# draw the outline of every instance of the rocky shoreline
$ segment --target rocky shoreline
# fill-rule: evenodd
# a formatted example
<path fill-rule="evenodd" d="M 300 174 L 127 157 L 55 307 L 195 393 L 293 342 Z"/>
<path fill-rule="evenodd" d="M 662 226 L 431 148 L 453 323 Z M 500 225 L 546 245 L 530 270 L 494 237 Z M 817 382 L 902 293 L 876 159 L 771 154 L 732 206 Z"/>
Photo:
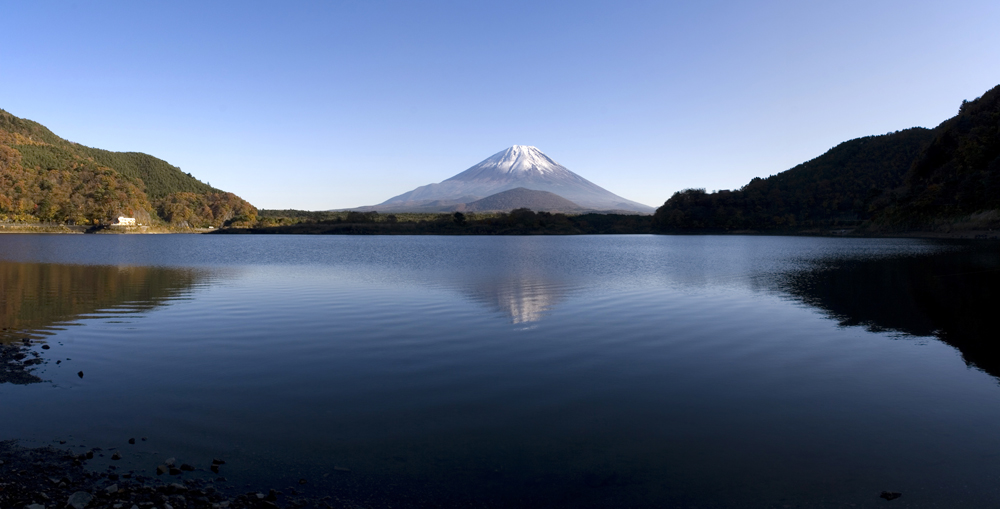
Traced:
<path fill-rule="evenodd" d="M 113 463 L 123 458 L 119 450 L 103 451 L 97 448 L 76 452 L 51 446 L 31 448 L 20 445 L 17 440 L 0 441 L 0 509 L 50 509 L 54 508 L 91 509 L 231 509 L 287 507 L 291 508 L 308 507 L 324 508 L 339 507 L 362 507 L 357 504 L 330 496 L 308 496 L 299 492 L 309 482 L 304 479 L 298 480 L 300 487 L 289 486 L 280 491 L 272 488 L 246 492 L 237 489 L 222 476 L 226 461 L 214 458 L 210 464 L 194 466 L 178 462 L 173 458 L 164 458 L 156 468 L 156 476 L 144 475 L 109 463 L 104 471 L 88 466 L 88 462 Z M 10 344 L 0 343 L 0 384 L 26 385 L 43 382 L 33 371 L 46 362 L 39 352 L 32 349 L 33 342 L 29 337 Z M 137 439 L 129 438 L 128 443 L 134 445 Z"/>
<path fill-rule="evenodd" d="M 119 470 L 115 465 L 109 465 L 105 471 L 93 471 L 87 468 L 87 461 L 104 454 L 97 448 L 78 454 L 69 450 L 50 447 L 29 448 L 21 446 L 14 440 L 0 441 L 0 507 L 14 509 L 86 508 L 97 509 L 190 509 L 198 508 L 219 509 L 270 508 L 280 507 L 301 508 L 362 507 L 357 504 L 330 496 L 317 497 L 304 495 L 292 486 L 282 491 L 271 489 L 243 493 L 227 483 L 226 478 L 218 475 L 225 462 L 217 459 L 205 468 L 198 468 L 185 464 L 178 465 L 171 457 L 158 467 L 156 477 L 139 475 L 132 471 Z"/>
<path fill-rule="evenodd" d="M 7 344 L 0 343 L 0 384 L 7 383 L 18 385 L 24 385 L 42 382 L 42 379 L 32 372 L 36 366 L 45 362 L 39 353 L 30 349 L 31 340 L 26 338 L 21 343 Z"/>

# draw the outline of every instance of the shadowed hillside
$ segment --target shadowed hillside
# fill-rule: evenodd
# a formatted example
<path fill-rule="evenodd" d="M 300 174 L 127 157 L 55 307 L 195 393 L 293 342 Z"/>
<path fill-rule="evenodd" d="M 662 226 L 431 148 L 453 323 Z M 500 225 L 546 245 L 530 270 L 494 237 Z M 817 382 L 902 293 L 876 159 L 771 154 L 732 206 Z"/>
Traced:
<path fill-rule="evenodd" d="M 873 208 L 888 191 L 903 184 L 904 178 L 913 161 L 932 138 L 932 131 L 920 127 L 890 134 L 860 138 L 842 143 L 817 158 L 767 178 L 754 178 L 741 189 L 706 193 L 704 189 L 689 189 L 675 193 L 655 214 L 654 219 L 658 227 L 666 229 L 718 229 L 731 230 L 854 225 L 873 217 Z"/>
<path fill-rule="evenodd" d="M 993 226 L 1000 225 L 1000 218 L 996 215 L 1000 207 L 1000 85 L 974 101 L 963 101 L 958 115 L 944 122 L 935 130 L 933 139 L 914 162 L 906 176 L 904 185 L 880 215 L 880 219 L 886 223 L 907 226 L 926 224 L 936 219 L 957 217 L 979 213 L 992 213 Z"/>
<path fill-rule="evenodd" d="M 706 193 L 704 189 L 688 189 L 675 193 L 654 215 L 658 229 L 669 231 L 724 230 L 781 230 L 817 228 L 852 228 L 860 226 L 870 232 L 919 229 L 950 232 L 952 227 L 969 230 L 1000 228 L 1000 89 L 999 85 L 974 101 L 963 101 L 958 114 L 932 130 L 917 128 L 844 142 L 821 156 L 789 170 L 764 179 L 756 178 L 740 189 Z"/>

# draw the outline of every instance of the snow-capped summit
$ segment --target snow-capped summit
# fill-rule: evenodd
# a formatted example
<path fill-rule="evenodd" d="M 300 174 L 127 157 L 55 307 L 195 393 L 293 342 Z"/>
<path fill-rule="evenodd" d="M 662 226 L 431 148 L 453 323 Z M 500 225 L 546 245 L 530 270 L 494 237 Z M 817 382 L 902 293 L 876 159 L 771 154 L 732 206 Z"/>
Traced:
<path fill-rule="evenodd" d="M 509 173 L 537 172 L 542 174 L 556 171 L 556 167 L 562 167 L 534 146 L 515 145 L 509 148 L 497 153 L 470 169 L 470 170 L 480 167 L 489 167 Z"/>
<path fill-rule="evenodd" d="M 554 193 L 587 209 L 600 210 L 626 210 L 652 214 L 653 208 L 618 196 L 583 178 L 564 167 L 533 146 L 516 145 L 495 154 L 466 170 L 439 183 L 426 185 L 390 199 L 374 207 L 364 207 L 382 211 L 425 210 L 429 207 L 445 206 L 471 202 L 504 191 L 521 187 L 531 190 L 544 191 Z"/>

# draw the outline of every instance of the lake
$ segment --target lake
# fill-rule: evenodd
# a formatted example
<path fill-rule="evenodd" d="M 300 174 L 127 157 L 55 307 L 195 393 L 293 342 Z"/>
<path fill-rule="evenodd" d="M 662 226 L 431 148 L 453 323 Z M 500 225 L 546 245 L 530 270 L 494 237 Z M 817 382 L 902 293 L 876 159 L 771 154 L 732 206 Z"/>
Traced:
<path fill-rule="evenodd" d="M 42 360 L 25 383 L 0 383 L 0 439 L 19 439 L 25 444 L 122 451 L 119 467 L 151 475 L 166 456 L 206 469 L 212 458 L 225 458 L 223 472 L 229 485 L 336 493 L 365 507 L 867 507 L 890 503 L 899 507 L 983 507 L 1000 505 L 1000 355 L 996 320 L 1000 294 L 1000 250 L 997 245 L 913 240 L 743 236 L 404 237 L 151 235 L 2 235 L 0 241 L 2 341 L 12 345 L 28 337 Z M 892 503 L 878 498 L 883 489 L 904 494 Z"/>

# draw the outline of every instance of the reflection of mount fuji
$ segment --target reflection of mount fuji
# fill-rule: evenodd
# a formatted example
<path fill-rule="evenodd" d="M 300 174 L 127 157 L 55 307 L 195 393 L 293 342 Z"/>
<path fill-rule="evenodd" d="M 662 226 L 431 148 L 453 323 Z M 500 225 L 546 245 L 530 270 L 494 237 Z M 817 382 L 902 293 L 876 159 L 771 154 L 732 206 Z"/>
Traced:
<path fill-rule="evenodd" d="M 467 281 L 461 286 L 460 290 L 474 300 L 485 304 L 510 316 L 515 324 L 527 323 L 539 321 L 553 306 L 563 299 L 570 290 L 567 285 L 540 276 L 524 274 L 511 274 L 506 277 Z"/>
<path fill-rule="evenodd" d="M 118 314 L 148 311 L 183 295 L 205 277 L 199 270 L 152 267 L 126 267 L 0 262 L 0 383 L 26 383 L 41 382 L 40 378 L 30 373 L 32 366 L 40 362 L 21 347 L 33 339 L 40 339 L 69 324 L 94 315 L 110 313 Z"/>

